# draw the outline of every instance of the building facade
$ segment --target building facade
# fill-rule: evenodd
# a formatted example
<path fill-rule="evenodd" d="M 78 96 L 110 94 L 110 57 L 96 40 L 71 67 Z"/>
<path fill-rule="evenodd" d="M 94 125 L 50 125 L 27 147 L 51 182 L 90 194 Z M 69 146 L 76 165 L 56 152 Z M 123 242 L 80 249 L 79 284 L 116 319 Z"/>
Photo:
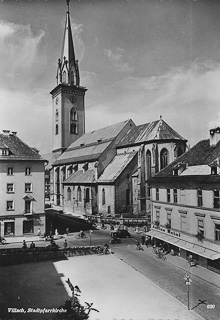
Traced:
<path fill-rule="evenodd" d="M 210 129 L 210 139 L 201 141 L 187 152 L 148 181 L 151 188 L 152 214 L 152 227 L 149 235 L 157 240 L 167 244 L 185 258 L 191 256 L 201 265 L 214 270 L 220 272 L 220 189 L 219 185 L 220 181 L 219 173 L 220 141 L 220 128 Z"/>
<path fill-rule="evenodd" d="M 0 236 L 4 237 L 8 235 L 13 235 L 38 234 L 39 228 L 43 234 L 45 230 L 45 213 L 44 209 L 45 197 L 45 165 L 46 161 L 42 159 L 37 150 L 28 146 L 16 136 L 16 132 L 11 133 L 7 130 L 4 130 L 4 134 L 0 134 L 0 179 L 1 183 L 0 196 L 0 224 L 1 228 Z"/>

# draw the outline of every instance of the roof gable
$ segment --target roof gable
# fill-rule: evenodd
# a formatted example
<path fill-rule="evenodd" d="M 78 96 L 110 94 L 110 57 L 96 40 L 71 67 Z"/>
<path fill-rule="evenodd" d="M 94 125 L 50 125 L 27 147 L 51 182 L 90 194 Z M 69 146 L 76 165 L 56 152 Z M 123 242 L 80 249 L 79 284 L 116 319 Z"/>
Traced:
<path fill-rule="evenodd" d="M 0 148 L 5 149 L 3 148 L 7 148 L 9 151 L 9 155 L 5 156 L 0 155 L 0 159 L 10 159 L 10 160 L 15 159 L 19 159 L 40 160 L 44 160 L 36 150 L 36 149 L 30 147 L 15 135 L 13 134 L 6 135 L 2 134 L 0 134 Z"/>

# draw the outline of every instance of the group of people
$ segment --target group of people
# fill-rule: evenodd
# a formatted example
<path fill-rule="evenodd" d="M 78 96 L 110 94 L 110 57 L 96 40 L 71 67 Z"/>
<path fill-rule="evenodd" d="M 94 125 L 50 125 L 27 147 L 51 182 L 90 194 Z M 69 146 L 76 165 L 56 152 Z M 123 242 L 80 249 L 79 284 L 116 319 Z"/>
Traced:
<path fill-rule="evenodd" d="M 23 240 L 22 249 L 24 250 L 28 249 L 27 244 L 25 240 Z M 36 248 L 35 243 L 32 241 L 30 245 L 30 249 L 33 250 Z"/>

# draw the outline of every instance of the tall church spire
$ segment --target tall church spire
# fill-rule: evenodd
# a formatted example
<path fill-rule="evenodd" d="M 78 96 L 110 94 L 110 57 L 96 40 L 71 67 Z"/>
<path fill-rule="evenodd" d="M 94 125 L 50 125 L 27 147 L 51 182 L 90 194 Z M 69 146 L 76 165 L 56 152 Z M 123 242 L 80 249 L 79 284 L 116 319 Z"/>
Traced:
<path fill-rule="evenodd" d="M 80 85 L 80 81 L 78 65 L 78 60 L 75 59 L 75 55 L 73 41 L 71 26 L 70 19 L 69 4 L 70 0 L 67 0 L 67 5 L 66 20 L 64 34 L 62 49 L 61 55 L 61 59 L 58 59 L 57 81 L 57 85 L 61 83 L 71 85 L 75 85 L 79 86 Z"/>

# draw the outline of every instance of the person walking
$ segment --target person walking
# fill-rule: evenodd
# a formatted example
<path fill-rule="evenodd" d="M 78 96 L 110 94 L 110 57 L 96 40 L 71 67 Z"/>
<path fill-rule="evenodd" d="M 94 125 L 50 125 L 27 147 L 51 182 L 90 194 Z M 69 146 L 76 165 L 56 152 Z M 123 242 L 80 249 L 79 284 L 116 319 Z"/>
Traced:
<path fill-rule="evenodd" d="M 145 235 L 142 235 L 141 239 L 142 241 L 142 245 L 144 245 L 146 240 Z"/>
<path fill-rule="evenodd" d="M 69 233 L 69 228 L 67 226 L 66 231 L 67 237 Z"/>
<path fill-rule="evenodd" d="M 25 240 L 23 240 L 23 245 L 22 247 L 25 251 L 27 249 L 27 245 Z"/>

